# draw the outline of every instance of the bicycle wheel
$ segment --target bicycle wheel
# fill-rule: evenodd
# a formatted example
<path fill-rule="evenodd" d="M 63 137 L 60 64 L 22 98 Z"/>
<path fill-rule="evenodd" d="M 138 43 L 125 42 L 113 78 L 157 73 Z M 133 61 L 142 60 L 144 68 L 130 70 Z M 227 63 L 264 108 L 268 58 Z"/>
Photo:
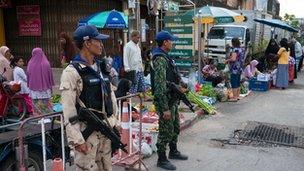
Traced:
<path fill-rule="evenodd" d="M 12 98 L 9 103 L 7 107 L 8 107 L 7 110 L 7 117 L 12 118 L 19 120 L 23 120 L 26 116 L 27 112 L 27 108 L 25 100 L 22 98 Z"/>

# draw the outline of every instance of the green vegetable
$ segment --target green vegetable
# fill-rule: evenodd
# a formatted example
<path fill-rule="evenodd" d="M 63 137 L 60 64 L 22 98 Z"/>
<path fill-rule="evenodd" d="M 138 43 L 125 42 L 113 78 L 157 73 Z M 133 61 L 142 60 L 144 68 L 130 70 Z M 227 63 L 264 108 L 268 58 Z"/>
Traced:
<path fill-rule="evenodd" d="M 153 99 L 154 96 L 152 95 L 152 91 L 150 90 L 146 92 L 146 94 L 149 98 Z"/>
<path fill-rule="evenodd" d="M 51 102 L 54 103 L 60 103 L 61 97 L 60 95 L 56 94 L 51 97 Z"/>
<path fill-rule="evenodd" d="M 246 87 L 245 88 L 244 84 L 241 84 L 240 89 L 240 93 L 242 94 L 246 94 L 248 91 Z"/>
<path fill-rule="evenodd" d="M 213 85 L 203 85 L 203 86 L 199 92 L 200 95 L 211 97 L 215 97 L 215 98 L 217 97 L 217 93 L 212 86 Z"/>
<path fill-rule="evenodd" d="M 216 112 L 215 108 L 211 105 L 210 105 L 202 100 L 197 94 L 191 91 L 190 90 L 187 94 L 187 98 L 192 102 L 196 104 L 201 108 L 207 112 L 209 114 L 215 114 Z"/>

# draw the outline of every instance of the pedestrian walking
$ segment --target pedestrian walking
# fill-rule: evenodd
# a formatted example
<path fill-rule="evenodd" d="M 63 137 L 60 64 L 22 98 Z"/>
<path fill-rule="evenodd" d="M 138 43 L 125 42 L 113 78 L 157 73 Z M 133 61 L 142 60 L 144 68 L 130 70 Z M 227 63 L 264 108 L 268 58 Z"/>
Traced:
<path fill-rule="evenodd" d="M 134 30 L 131 34 L 131 40 L 126 44 L 124 48 L 123 59 L 124 69 L 126 73 L 126 78 L 133 82 L 130 91 L 130 93 L 134 94 L 138 92 L 144 92 L 145 90 L 144 80 L 143 67 L 141 52 L 141 50 L 138 43 L 139 43 L 140 39 L 140 35 L 139 31 Z"/>
<path fill-rule="evenodd" d="M 294 38 L 291 40 L 293 41 L 295 45 L 294 44 L 295 48 L 295 55 L 296 59 L 297 71 L 298 72 L 300 71 L 303 65 L 302 47 L 300 43 Z"/>
<path fill-rule="evenodd" d="M 34 115 L 40 115 L 48 113 L 53 112 L 52 107 L 50 100 L 52 95 L 52 88 L 54 85 L 54 80 L 52 70 L 49 62 L 45 54 L 41 48 L 37 47 L 32 50 L 32 55 L 27 67 L 27 72 L 28 86 L 30 90 L 29 93 L 31 98 L 32 98 L 34 105 Z"/>
<path fill-rule="evenodd" d="M 171 99 L 172 95 L 168 94 L 168 82 L 173 83 L 178 86 L 182 85 L 181 78 L 177 69 L 173 61 L 168 54 L 172 48 L 173 40 L 178 38 L 165 31 L 161 31 L 157 34 L 155 39 L 159 47 L 153 50 L 153 64 L 151 72 L 151 81 L 152 91 L 154 95 L 154 104 L 156 107 L 157 112 L 159 116 L 159 132 L 156 147 L 157 145 L 157 151 L 158 157 L 157 166 L 169 170 L 176 170 L 176 166 L 175 166 L 167 159 L 166 150 L 166 146 L 169 144 L 170 149 L 169 156 L 170 159 L 186 160 L 189 158 L 185 155 L 180 153 L 177 148 L 178 136 L 180 132 L 180 123 L 178 109 L 179 100 Z"/>
<path fill-rule="evenodd" d="M 13 70 L 11 66 L 10 65 L 10 61 L 12 57 L 10 49 L 6 46 L 1 46 L 0 49 L 0 74 L 3 75 L 4 78 L 8 81 L 12 81 L 13 79 Z"/>
<path fill-rule="evenodd" d="M 19 82 L 21 85 L 21 89 L 18 93 L 24 100 L 26 104 L 27 112 L 28 114 L 32 115 L 33 113 L 33 104 L 32 100 L 29 95 L 29 89 L 27 85 L 27 77 L 23 69 L 22 68 L 24 65 L 24 61 L 22 57 L 18 56 L 19 57 L 14 57 L 11 62 L 11 66 L 13 67 L 13 79 L 15 82 Z M 18 109 L 21 110 L 23 109 Z"/>
<path fill-rule="evenodd" d="M 107 39 L 109 35 L 100 34 L 94 26 L 89 25 L 78 27 L 74 33 L 74 38 L 76 45 L 80 50 L 79 54 L 76 55 L 68 66 L 63 71 L 61 79 L 60 89 L 62 93 L 62 98 L 63 112 L 65 120 L 67 138 L 71 149 L 75 152 L 75 163 L 77 171 L 83 170 L 98 171 L 112 171 L 111 154 L 111 141 L 104 135 L 98 131 L 93 131 L 85 141 L 82 132 L 90 123 L 85 122 L 82 120 L 77 120 L 74 122 L 70 122 L 70 118 L 77 117 L 77 114 L 80 112 L 79 107 L 92 108 L 106 114 L 107 119 L 112 127 L 118 128 L 118 123 L 115 117 L 117 110 L 114 106 L 116 101 L 114 93 L 111 88 L 109 72 L 106 72 L 106 64 L 102 64 L 96 57 L 102 54 L 103 45 L 101 41 Z"/>
<path fill-rule="evenodd" d="M 295 44 L 295 40 L 292 38 L 289 43 L 289 51 L 290 51 L 289 55 L 296 61 L 296 55 Z M 294 76 L 294 79 L 291 81 L 289 82 L 293 83 L 295 78 L 296 80 L 297 78 L 297 63 L 295 63 L 294 68 L 294 74 L 293 72 Z"/>
<path fill-rule="evenodd" d="M 276 79 L 276 87 L 284 89 L 288 87 L 288 77 L 289 63 L 288 63 L 290 51 L 289 52 L 289 47 L 288 42 L 286 38 L 284 38 L 280 41 L 280 45 L 281 47 L 278 52 L 278 58 L 279 56 L 278 65 Z"/>
<path fill-rule="evenodd" d="M 235 102 L 240 99 L 239 94 L 240 96 L 240 90 L 241 76 L 243 69 L 242 70 L 244 63 L 245 55 L 245 51 L 244 49 L 240 47 L 240 42 L 238 38 L 233 38 L 232 40 L 232 44 L 233 48 L 229 58 L 224 62 L 229 64 L 230 72 L 230 80 L 233 94 L 233 98 L 228 101 L 230 101 Z"/>

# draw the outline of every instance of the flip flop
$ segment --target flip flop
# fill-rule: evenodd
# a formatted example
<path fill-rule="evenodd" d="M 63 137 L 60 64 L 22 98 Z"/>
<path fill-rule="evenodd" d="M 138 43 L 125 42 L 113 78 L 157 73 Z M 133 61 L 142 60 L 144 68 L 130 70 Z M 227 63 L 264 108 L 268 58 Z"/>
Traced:
<path fill-rule="evenodd" d="M 237 102 L 239 100 L 237 99 L 229 99 L 228 102 Z"/>

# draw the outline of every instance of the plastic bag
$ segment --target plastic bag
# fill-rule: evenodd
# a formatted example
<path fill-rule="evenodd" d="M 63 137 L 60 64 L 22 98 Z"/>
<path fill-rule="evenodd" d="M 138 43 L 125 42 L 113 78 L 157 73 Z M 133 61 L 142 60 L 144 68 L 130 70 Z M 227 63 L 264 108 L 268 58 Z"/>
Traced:
<path fill-rule="evenodd" d="M 144 157 L 149 157 L 151 156 L 153 151 L 152 150 L 152 149 L 146 142 L 142 142 L 141 147 L 141 152 Z M 138 140 L 133 140 L 133 147 L 136 149 L 134 150 L 139 150 L 139 144 Z"/>

